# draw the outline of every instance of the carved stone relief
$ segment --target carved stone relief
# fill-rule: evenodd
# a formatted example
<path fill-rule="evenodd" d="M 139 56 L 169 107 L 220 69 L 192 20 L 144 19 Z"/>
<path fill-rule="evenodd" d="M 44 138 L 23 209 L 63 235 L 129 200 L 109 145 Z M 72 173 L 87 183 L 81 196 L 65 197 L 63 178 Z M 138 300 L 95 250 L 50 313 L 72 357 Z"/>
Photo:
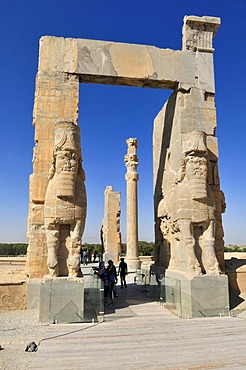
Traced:
<path fill-rule="evenodd" d="M 71 277 L 76 277 L 80 266 L 80 257 L 81 239 L 85 224 L 86 211 L 85 207 L 86 201 L 86 196 L 84 183 L 85 177 L 82 167 L 82 163 L 80 143 L 79 127 L 72 122 L 60 122 L 55 125 L 55 139 L 52 164 L 49 173 L 49 182 L 45 196 L 44 211 L 44 216 L 46 235 L 48 254 L 47 263 L 49 270 L 50 276 L 59 276 L 68 275 Z M 67 225 L 67 234 L 65 237 L 65 248 L 62 248 L 60 244 L 61 240 L 60 236 L 63 225 Z M 65 258 L 61 254 L 61 250 L 67 251 L 67 265 L 62 270 L 59 261 Z"/>
<path fill-rule="evenodd" d="M 206 144 L 206 135 L 204 132 L 195 130 L 190 133 L 182 135 L 182 152 L 180 168 L 176 175 L 175 181 L 171 185 L 171 189 L 165 189 L 165 194 L 158 207 L 158 216 L 160 220 L 160 227 L 163 237 L 170 245 L 170 250 L 171 254 L 170 258 L 169 269 L 184 271 L 190 277 L 200 275 L 204 273 L 212 275 L 219 275 L 221 271 L 215 254 L 216 210 L 214 196 L 208 181 L 208 173 L 209 165 L 208 152 Z"/>

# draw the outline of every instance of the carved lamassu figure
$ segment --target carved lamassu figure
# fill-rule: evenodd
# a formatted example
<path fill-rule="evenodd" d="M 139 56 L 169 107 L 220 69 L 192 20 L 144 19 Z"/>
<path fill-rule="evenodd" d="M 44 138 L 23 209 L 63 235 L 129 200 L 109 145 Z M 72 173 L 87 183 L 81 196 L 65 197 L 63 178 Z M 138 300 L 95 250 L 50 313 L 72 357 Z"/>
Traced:
<path fill-rule="evenodd" d="M 71 277 L 76 277 L 80 266 L 80 260 L 81 238 L 84 230 L 86 214 L 86 193 L 84 184 L 85 176 L 82 167 L 79 127 L 72 122 L 60 122 L 55 125 L 55 140 L 53 154 L 53 161 L 49 173 L 49 181 L 45 197 L 44 213 L 47 242 L 48 256 L 47 263 L 49 270 L 51 276 L 59 276 L 68 275 Z"/>
<path fill-rule="evenodd" d="M 158 209 L 158 216 L 161 220 L 161 228 L 163 233 L 163 237 L 170 243 L 171 251 L 170 269 L 185 271 L 189 277 L 192 277 L 204 273 L 212 275 L 217 275 L 221 273 L 215 252 L 215 227 L 216 223 L 215 214 L 215 202 L 211 188 L 208 183 L 208 169 L 209 165 L 208 154 L 206 144 L 206 133 L 199 131 L 194 131 L 185 135 L 183 139 L 183 147 L 180 172 L 179 172 L 171 190 L 160 203 Z"/>

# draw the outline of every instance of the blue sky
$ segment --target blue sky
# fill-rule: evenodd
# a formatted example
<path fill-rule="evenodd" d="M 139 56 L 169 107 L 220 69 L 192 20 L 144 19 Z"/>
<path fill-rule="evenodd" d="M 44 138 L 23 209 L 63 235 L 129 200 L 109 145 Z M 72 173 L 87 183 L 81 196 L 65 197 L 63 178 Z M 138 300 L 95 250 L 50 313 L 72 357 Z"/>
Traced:
<path fill-rule="evenodd" d="M 175 0 L 171 1 L 161 0 L 41 0 L 0 0 L 0 43 L 1 51 L 0 66 L 1 70 L 0 91 L 1 143 L 0 147 L 1 169 L 0 194 L 0 242 L 27 242 L 26 236 L 29 194 L 29 176 L 32 172 L 32 152 L 34 144 L 34 129 L 32 125 L 32 115 L 37 67 L 39 38 L 44 35 L 104 40 L 151 45 L 162 48 L 181 49 L 183 16 L 187 15 L 208 16 L 220 16 L 222 23 L 214 40 L 215 52 L 216 105 L 217 109 L 217 135 L 219 139 L 219 165 L 221 188 L 225 193 L 227 208 L 223 218 L 226 244 L 246 244 L 246 173 L 245 169 L 246 155 L 246 107 L 244 93 L 246 82 L 245 63 L 246 55 L 246 1 L 212 0 Z M 171 93 L 163 90 L 81 84 L 80 89 L 80 107 L 79 122 L 81 129 L 82 149 L 88 198 L 88 215 L 83 241 L 90 243 L 99 242 L 99 233 L 103 216 L 104 190 L 107 185 L 112 185 L 115 191 L 121 191 L 121 229 L 125 241 L 125 173 L 124 158 L 127 148 L 125 141 L 130 137 L 137 137 L 139 142 L 138 152 L 139 160 L 139 239 L 153 241 L 153 203 L 152 136 L 153 120 Z"/>

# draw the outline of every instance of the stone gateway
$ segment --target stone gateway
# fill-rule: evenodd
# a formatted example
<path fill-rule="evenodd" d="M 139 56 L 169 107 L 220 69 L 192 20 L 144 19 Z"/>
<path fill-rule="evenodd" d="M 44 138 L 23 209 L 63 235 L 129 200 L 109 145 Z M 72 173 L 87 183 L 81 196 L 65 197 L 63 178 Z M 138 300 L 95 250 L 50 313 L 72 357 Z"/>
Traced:
<path fill-rule="evenodd" d="M 172 89 L 173 93 L 155 119 L 153 137 L 154 179 L 155 251 L 155 266 L 182 274 L 188 279 L 204 275 L 216 277 L 224 272 L 223 231 L 221 215 L 225 209 L 224 196 L 220 189 L 218 165 L 218 145 L 216 136 L 216 119 L 213 53 L 213 39 L 220 24 L 220 18 L 210 17 L 185 16 L 184 20 L 182 50 L 161 49 L 153 46 L 136 45 L 102 41 L 45 36 L 40 39 L 39 64 L 38 68 L 33 116 L 33 123 L 35 127 L 35 143 L 33 161 L 33 173 L 30 177 L 30 196 L 28 226 L 29 243 L 27 261 L 27 273 L 30 278 L 41 278 L 49 272 L 53 276 L 76 276 L 79 264 L 79 250 L 86 219 L 86 196 L 78 124 L 79 83 L 90 82 L 104 84 L 133 86 L 149 88 Z M 134 257 L 138 261 L 138 255 L 134 248 Z"/>

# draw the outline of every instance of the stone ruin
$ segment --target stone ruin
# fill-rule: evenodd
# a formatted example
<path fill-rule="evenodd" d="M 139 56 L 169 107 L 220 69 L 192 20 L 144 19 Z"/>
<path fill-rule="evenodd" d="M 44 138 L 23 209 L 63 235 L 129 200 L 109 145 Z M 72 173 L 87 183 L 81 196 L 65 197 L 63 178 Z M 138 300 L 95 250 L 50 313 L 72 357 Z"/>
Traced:
<path fill-rule="evenodd" d="M 136 271 L 140 266 L 140 262 L 138 250 L 138 191 L 137 184 L 139 179 L 139 175 L 137 171 L 138 163 L 139 163 L 137 153 L 138 142 L 136 138 L 129 138 L 126 142 L 128 147 L 127 149 L 127 153 L 124 158 L 125 163 L 127 171 L 125 176 L 126 184 L 126 247 L 126 260 L 128 267 L 128 271 Z"/>
<path fill-rule="evenodd" d="M 216 199 L 221 211 L 224 198 L 216 185 L 218 178 L 215 178 L 212 166 L 216 165 L 210 162 L 207 144 L 207 134 L 203 131 L 194 130 L 194 131 L 181 135 L 181 150 L 180 163 L 176 163 L 176 157 L 174 160 L 177 166 L 175 169 L 171 156 L 176 156 L 178 152 L 169 150 L 169 155 L 165 167 L 162 186 L 163 196 L 158 205 L 157 216 L 159 220 L 158 225 L 162 235 L 168 253 L 165 257 L 168 269 L 173 270 L 181 271 L 192 277 L 204 274 L 213 275 L 220 275 L 223 268 L 223 259 L 220 268 L 216 252 L 224 252 L 220 250 L 222 245 L 221 241 L 217 238 L 222 236 L 217 233 L 216 217 L 217 209 L 213 189 L 215 190 Z M 160 243 L 159 250 L 164 247 Z"/>
<path fill-rule="evenodd" d="M 205 274 L 217 277 L 224 270 L 223 231 L 221 216 L 225 208 L 224 196 L 220 189 L 218 170 L 218 145 L 216 135 L 216 119 L 213 53 L 213 39 L 220 24 L 220 18 L 187 16 L 184 18 L 182 50 L 161 49 L 156 47 L 112 42 L 46 36 L 41 38 L 33 118 L 35 129 L 35 143 L 33 165 L 33 173 L 30 178 L 30 199 L 28 223 L 29 244 L 27 262 L 27 273 L 30 278 L 41 277 L 46 274 L 75 276 L 78 269 L 78 254 L 86 216 L 86 200 L 78 127 L 78 113 L 79 83 L 94 83 L 166 89 L 174 91 L 155 119 L 153 139 L 154 176 L 155 252 L 155 265 L 167 270 L 179 272 L 188 278 Z"/>
<path fill-rule="evenodd" d="M 107 186 L 104 193 L 104 216 L 102 224 L 102 231 L 103 253 L 103 260 L 106 262 L 111 259 L 116 263 L 118 263 L 121 251 L 121 244 L 120 221 L 120 215 L 121 211 L 120 206 L 120 192 L 114 192 L 112 186 Z"/>
<path fill-rule="evenodd" d="M 190 277 L 205 274 L 217 275 L 224 271 L 224 248 L 222 220 L 221 215 L 225 210 L 225 200 L 224 195 L 220 188 L 220 183 L 218 171 L 218 144 L 216 136 L 216 110 L 214 101 L 215 89 L 214 82 L 213 49 L 212 40 L 220 23 L 219 18 L 189 16 L 184 18 L 182 52 L 184 57 L 181 69 L 186 66 L 187 75 L 180 80 L 169 99 L 155 119 L 153 137 L 154 178 L 155 228 L 155 264 L 166 269 L 180 271 Z"/>
<path fill-rule="evenodd" d="M 64 276 L 77 277 L 80 267 L 80 263 L 81 257 L 80 253 L 81 245 L 81 240 L 85 225 L 86 211 L 85 175 L 82 166 L 82 159 L 81 155 L 79 127 L 72 122 L 59 122 L 55 124 L 55 136 L 52 162 L 48 177 L 48 186 L 45 194 L 44 207 L 44 223 L 46 235 L 47 249 L 47 265 L 51 276 Z"/>

